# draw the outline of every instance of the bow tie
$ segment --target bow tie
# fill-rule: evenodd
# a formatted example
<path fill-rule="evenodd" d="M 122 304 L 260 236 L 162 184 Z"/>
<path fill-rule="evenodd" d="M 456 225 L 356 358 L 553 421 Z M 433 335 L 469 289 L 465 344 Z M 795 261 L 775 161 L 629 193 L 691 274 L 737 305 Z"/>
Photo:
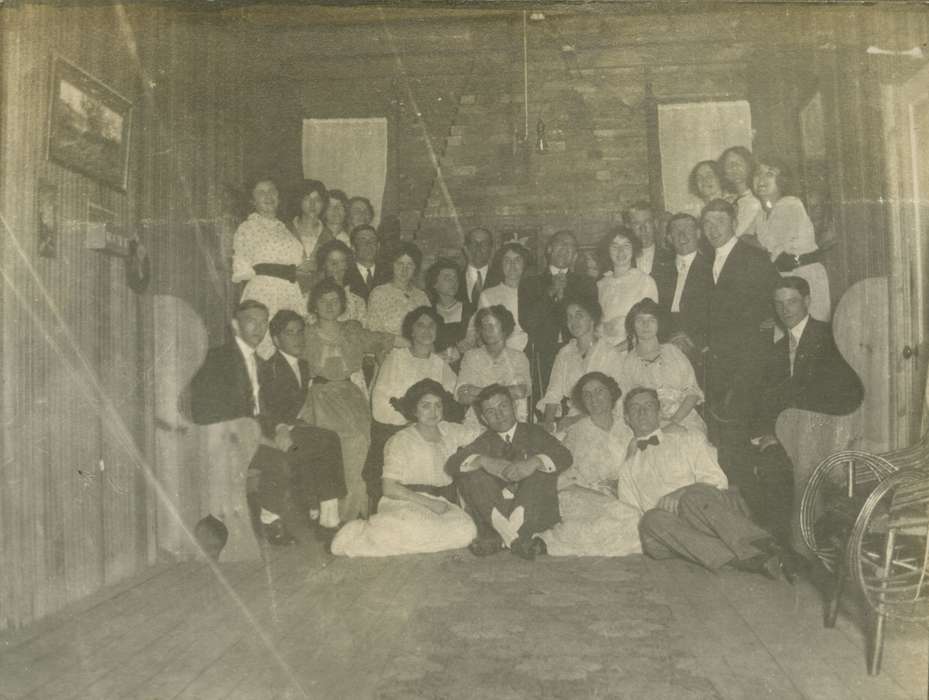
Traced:
<path fill-rule="evenodd" d="M 636 440 L 636 444 L 639 450 L 643 451 L 647 449 L 649 445 L 656 446 L 660 444 L 659 439 L 657 435 L 653 435 L 646 439 L 640 439 Z"/>

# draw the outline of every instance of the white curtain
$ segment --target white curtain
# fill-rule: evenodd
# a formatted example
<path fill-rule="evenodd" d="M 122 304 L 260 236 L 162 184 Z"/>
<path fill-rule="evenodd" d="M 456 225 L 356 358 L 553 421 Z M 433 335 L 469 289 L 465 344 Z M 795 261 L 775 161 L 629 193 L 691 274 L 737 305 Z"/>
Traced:
<path fill-rule="evenodd" d="M 380 219 L 387 169 L 387 118 L 346 118 L 342 119 L 304 119 L 303 124 L 302 160 L 304 177 L 321 180 L 328 189 L 341 189 L 349 196 L 364 196 L 370 200 L 375 209 L 375 226 Z"/>
<path fill-rule="evenodd" d="M 671 213 L 686 212 L 698 215 L 703 203 L 688 192 L 689 174 L 694 165 L 702 160 L 717 159 L 723 150 L 731 146 L 740 145 L 752 149 L 751 115 L 748 101 L 740 101 L 667 104 L 659 105 L 658 114 L 663 189 L 666 209 Z"/>

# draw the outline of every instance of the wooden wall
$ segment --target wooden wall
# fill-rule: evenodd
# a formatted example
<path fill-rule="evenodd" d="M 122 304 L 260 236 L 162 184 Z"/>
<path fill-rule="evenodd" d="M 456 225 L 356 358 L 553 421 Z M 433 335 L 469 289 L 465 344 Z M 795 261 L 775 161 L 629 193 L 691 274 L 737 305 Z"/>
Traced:
<path fill-rule="evenodd" d="M 229 226 L 223 190 L 226 183 L 240 184 L 242 155 L 238 102 L 230 80 L 218 73 L 230 70 L 228 60 L 213 49 L 209 31 L 181 25 L 160 9 L 132 11 L 128 16 L 117 6 L 69 8 L 22 4 L 2 10 L 0 142 L 4 155 L 0 169 L 2 348 L 2 469 L 0 480 L 0 628 L 23 625 L 151 564 L 158 557 L 154 497 L 145 473 L 158 474 L 153 455 L 151 347 L 153 332 L 152 293 L 166 291 L 183 296 L 206 317 L 213 337 L 222 337 L 227 297 L 221 253 L 213 255 L 220 269 L 214 278 L 208 251 L 221 250 L 222 235 Z M 46 139 L 52 55 L 58 53 L 134 102 L 128 192 L 122 193 L 47 160 Z M 154 273 L 151 288 L 139 296 L 126 287 L 123 260 L 84 248 L 89 202 L 113 211 L 118 227 L 137 232 L 151 253 Z M 36 188 L 40 177 L 58 187 L 59 252 L 54 260 L 37 256 Z"/>

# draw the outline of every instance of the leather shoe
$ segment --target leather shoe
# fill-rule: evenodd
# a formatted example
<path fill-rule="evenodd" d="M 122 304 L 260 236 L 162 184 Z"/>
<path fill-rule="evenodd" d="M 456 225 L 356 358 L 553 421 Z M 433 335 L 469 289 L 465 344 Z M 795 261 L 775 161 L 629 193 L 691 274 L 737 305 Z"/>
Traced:
<path fill-rule="evenodd" d="M 495 554 L 499 552 L 503 549 L 502 542 L 499 536 L 493 536 L 479 537 L 470 543 L 468 547 L 472 554 L 479 557 L 487 556 Z"/>
<path fill-rule="evenodd" d="M 779 554 L 760 553 L 748 559 L 731 561 L 731 565 L 738 570 L 747 572 L 760 574 L 771 580 L 777 580 L 782 569 L 782 562 Z"/>
<path fill-rule="evenodd" d="M 266 540 L 269 544 L 276 546 L 286 546 L 294 543 L 295 539 L 290 533 L 285 526 L 282 519 L 279 518 L 271 523 L 263 524 L 263 533 Z"/>
<path fill-rule="evenodd" d="M 523 538 L 525 537 L 519 537 L 511 543 L 510 548 L 514 554 L 524 559 L 531 561 L 537 556 L 543 555 L 547 554 L 547 547 L 544 541 L 537 537 Z"/>
<path fill-rule="evenodd" d="M 323 526 L 317 523 L 316 528 L 316 539 L 325 545 L 327 549 L 328 549 L 336 534 L 341 528 L 341 524 L 334 527 L 329 527 Z"/>

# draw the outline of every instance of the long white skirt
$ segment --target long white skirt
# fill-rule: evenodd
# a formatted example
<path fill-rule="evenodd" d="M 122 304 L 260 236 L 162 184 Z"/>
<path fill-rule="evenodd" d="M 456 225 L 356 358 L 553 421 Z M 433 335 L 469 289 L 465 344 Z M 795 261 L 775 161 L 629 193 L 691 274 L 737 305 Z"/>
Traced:
<path fill-rule="evenodd" d="M 476 528 L 472 519 L 458 506 L 451 504 L 445 514 L 439 515 L 420 505 L 383 496 L 379 502 L 378 511 L 367 520 L 354 520 L 343 526 L 332 541 L 331 550 L 334 555 L 353 557 L 379 557 L 406 554 L 437 552 L 465 547 L 476 537 Z M 449 503 L 440 497 L 426 496 L 444 502 Z"/>
<path fill-rule="evenodd" d="M 549 555 L 557 556 L 623 556 L 641 552 L 638 525 L 640 517 L 638 511 L 610 496 L 577 486 L 573 486 L 558 492 L 562 522 L 539 535 L 545 541 Z"/>

